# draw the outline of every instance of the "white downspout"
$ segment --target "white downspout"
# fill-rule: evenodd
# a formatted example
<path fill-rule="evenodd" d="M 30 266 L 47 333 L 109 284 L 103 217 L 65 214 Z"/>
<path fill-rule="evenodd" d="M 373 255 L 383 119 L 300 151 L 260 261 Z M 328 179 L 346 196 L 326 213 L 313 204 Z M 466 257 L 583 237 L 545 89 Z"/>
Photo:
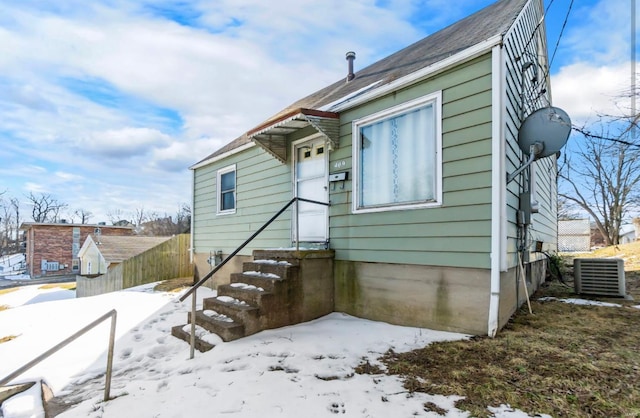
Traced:
<path fill-rule="evenodd" d="M 491 258 L 490 281 L 490 295 L 487 332 L 489 337 L 494 337 L 498 331 L 499 321 L 500 287 L 500 275 L 504 257 L 503 253 L 504 241 L 502 236 L 505 230 L 503 226 L 503 208 L 506 204 L 505 199 L 506 182 L 504 132 L 504 112 L 505 100 L 504 83 L 505 65 L 502 45 L 498 45 L 492 48 L 492 194 L 491 217 Z"/>

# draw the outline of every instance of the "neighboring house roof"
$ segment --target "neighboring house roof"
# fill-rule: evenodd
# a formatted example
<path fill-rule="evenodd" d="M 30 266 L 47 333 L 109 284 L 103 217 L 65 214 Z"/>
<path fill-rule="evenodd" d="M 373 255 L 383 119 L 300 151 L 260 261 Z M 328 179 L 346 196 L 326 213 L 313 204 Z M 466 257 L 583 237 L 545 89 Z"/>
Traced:
<path fill-rule="evenodd" d="M 156 237 L 134 236 L 102 236 L 88 235 L 87 240 L 91 239 L 99 250 L 107 265 L 114 263 L 118 263 L 135 256 L 166 241 L 172 237 Z"/>
<path fill-rule="evenodd" d="M 256 127 L 216 151 L 191 167 L 194 168 L 252 142 L 251 134 L 257 131 L 263 131 L 271 125 L 295 115 L 312 109 L 331 112 L 334 106 L 346 100 L 351 100 L 356 96 L 370 93 L 404 77 L 431 66 L 443 60 L 492 38 L 505 35 L 528 0 L 501 0 L 373 64 L 355 73 L 355 78 L 348 82 L 342 79 L 318 91 L 295 102 Z"/>
<path fill-rule="evenodd" d="M 631 224 L 624 224 L 626 225 L 621 225 L 620 230 L 619 232 L 620 236 L 629 235 L 633 234 L 634 236 L 636 232 L 635 226 Z"/>

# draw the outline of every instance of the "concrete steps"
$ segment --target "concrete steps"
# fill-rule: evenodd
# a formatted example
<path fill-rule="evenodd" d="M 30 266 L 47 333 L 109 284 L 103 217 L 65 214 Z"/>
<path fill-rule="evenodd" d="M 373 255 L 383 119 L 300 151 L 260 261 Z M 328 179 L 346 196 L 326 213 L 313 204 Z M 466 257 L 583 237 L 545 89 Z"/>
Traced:
<path fill-rule="evenodd" d="M 255 250 L 254 261 L 243 263 L 242 272 L 231 273 L 228 284 L 219 285 L 217 289 L 217 297 L 203 299 L 203 309 L 196 312 L 195 321 L 197 326 L 196 337 L 196 348 L 201 351 L 208 351 L 214 347 L 212 333 L 226 342 L 254 334 L 263 330 L 277 328 L 301 322 L 305 319 L 303 303 L 304 299 L 301 275 L 301 264 L 307 256 L 315 262 L 324 258 L 332 269 L 333 251 L 323 251 L 319 258 L 316 251 L 296 252 L 288 250 Z M 189 342 L 190 325 L 172 327 L 172 335 Z M 332 277 L 330 282 L 323 280 L 333 289 Z M 328 308 L 324 308 L 323 315 L 332 311 Z M 319 270 L 314 263 L 313 268 L 308 271 Z M 190 312 L 187 319 L 190 324 L 192 320 Z M 321 316 L 313 312 L 314 317 Z"/>

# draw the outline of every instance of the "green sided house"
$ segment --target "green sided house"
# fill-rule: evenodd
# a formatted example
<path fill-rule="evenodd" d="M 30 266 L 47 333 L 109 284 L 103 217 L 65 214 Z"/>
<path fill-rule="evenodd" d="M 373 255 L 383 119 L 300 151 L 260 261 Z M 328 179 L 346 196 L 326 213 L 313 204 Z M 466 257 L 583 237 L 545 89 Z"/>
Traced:
<path fill-rule="evenodd" d="M 294 203 L 212 277 L 220 295 L 243 287 L 254 292 L 270 292 L 272 288 L 249 281 L 245 272 L 257 277 L 282 277 L 259 265 L 300 265 L 297 279 L 303 288 L 288 306 L 298 302 L 315 306 L 288 318 L 304 321 L 332 311 L 398 324 L 494 336 L 524 300 L 544 279 L 547 258 L 542 253 L 557 248 L 556 195 L 556 155 L 542 158 L 518 172 L 528 158 L 518 146 L 518 131 L 525 117 L 551 104 L 542 0 L 502 0 L 363 69 L 352 72 L 354 53 L 347 53 L 347 77 L 296 102 L 191 167 L 193 174 L 192 252 L 199 277 L 205 278 L 212 266 L 229 255 L 294 197 L 330 203 L 329 207 L 305 201 Z M 238 322 L 239 316 L 226 309 L 228 304 L 259 305 L 258 297 L 243 298 L 233 292 L 204 308 Z M 325 261 L 304 267 L 310 259 Z M 270 326 L 264 322 L 248 333 Z"/>

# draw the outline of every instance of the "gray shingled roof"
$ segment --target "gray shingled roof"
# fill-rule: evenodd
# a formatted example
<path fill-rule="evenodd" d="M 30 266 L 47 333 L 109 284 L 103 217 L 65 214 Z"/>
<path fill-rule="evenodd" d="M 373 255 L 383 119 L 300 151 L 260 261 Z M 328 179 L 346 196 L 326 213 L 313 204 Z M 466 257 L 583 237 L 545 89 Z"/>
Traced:
<path fill-rule="evenodd" d="M 373 84 L 379 81 L 378 88 L 397 79 L 415 72 L 498 35 L 504 35 L 511 26 L 528 0 L 501 0 L 467 17 L 355 73 L 355 78 L 348 83 L 343 79 L 295 102 L 259 125 L 264 126 L 297 109 L 317 109 Z M 202 162 L 230 151 L 252 141 L 244 134 L 200 161 Z"/>
<path fill-rule="evenodd" d="M 166 241 L 172 237 L 158 237 L 136 236 L 111 236 L 105 235 L 97 236 L 91 235 L 91 239 L 96 243 L 97 247 L 105 260 L 106 264 L 118 263 L 137 255 Z"/>

